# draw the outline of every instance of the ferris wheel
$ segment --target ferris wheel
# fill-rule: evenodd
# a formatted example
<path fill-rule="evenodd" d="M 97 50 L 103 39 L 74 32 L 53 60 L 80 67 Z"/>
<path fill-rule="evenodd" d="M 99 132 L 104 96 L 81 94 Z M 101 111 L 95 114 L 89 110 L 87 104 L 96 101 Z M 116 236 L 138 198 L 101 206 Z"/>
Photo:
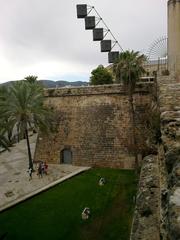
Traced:
<path fill-rule="evenodd" d="M 169 39 L 165 36 L 164 36 L 162 37 L 161 37 L 155 40 L 150 46 L 146 54 L 148 62 L 160 60 L 160 61 L 163 60 L 167 60 L 167 39 Z"/>

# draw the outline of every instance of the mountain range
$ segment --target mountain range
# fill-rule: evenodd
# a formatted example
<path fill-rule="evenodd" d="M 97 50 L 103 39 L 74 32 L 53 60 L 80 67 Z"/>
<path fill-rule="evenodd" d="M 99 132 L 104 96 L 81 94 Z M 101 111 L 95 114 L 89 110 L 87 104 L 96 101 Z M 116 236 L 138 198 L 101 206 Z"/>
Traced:
<path fill-rule="evenodd" d="M 38 82 L 42 83 L 42 84 L 45 88 L 49 88 L 64 87 L 70 87 L 74 86 L 72 87 L 81 86 L 88 86 L 88 82 L 80 81 L 71 82 L 67 81 L 60 80 L 56 81 L 50 80 L 38 80 Z M 12 84 L 13 82 L 14 81 L 10 81 L 0 84 L 0 86 L 8 86 Z"/>

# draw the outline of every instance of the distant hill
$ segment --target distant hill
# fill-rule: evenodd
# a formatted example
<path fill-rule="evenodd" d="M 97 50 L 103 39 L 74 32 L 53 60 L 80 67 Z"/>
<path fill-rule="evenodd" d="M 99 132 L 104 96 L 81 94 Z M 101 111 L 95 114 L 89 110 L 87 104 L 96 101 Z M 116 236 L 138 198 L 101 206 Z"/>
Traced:
<path fill-rule="evenodd" d="M 68 86 L 70 87 L 75 86 L 73 87 L 80 86 L 88 86 L 88 82 L 79 81 L 71 82 L 61 80 L 57 81 L 47 80 L 38 80 L 38 82 L 42 83 L 42 84 L 45 88 L 49 88 L 64 87 Z M 14 81 L 10 81 L 8 82 L 7 82 L 0 84 L 0 86 L 10 86 L 13 82 Z"/>
<path fill-rule="evenodd" d="M 80 81 L 70 82 L 61 80 L 57 81 L 47 80 L 40 80 L 38 81 L 42 83 L 44 87 L 49 88 L 61 87 L 70 86 L 87 86 L 88 84 L 88 82 L 84 82 Z"/>

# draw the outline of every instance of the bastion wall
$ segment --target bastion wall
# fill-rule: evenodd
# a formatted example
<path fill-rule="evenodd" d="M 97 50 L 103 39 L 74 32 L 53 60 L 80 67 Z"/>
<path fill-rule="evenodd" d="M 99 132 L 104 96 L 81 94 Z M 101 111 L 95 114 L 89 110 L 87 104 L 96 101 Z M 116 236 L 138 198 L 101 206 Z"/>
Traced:
<path fill-rule="evenodd" d="M 130 117 L 130 109 L 128 96 L 123 86 L 114 84 L 112 85 L 94 86 L 73 88 L 45 89 L 45 103 L 55 109 L 58 113 L 58 126 L 56 132 L 46 135 L 39 134 L 36 148 L 35 157 L 36 161 L 42 160 L 51 163 L 62 163 L 62 152 L 66 149 L 71 152 L 72 164 L 76 165 L 91 166 L 114 167 L 128 169 L 134 168 L 134 157 L 130 153 L 129 148 L 132 144 L 132 127 Z M 152 84 L 146 83 L 148 84 L 139 84 L 134 95 L 134 100 L 135 112 L 138 117 L 137 119 L 140 119 L 145 110 L 145 106 L 151 101 L 151 92 Z M 139 120 L 136 120 L 136 124 L 141 124 Z"/>
<path fill-rule="evenodd" d="M 140 239 L 147 240 L 180 240 L 180 83 L 177 82 L 176 74 L 172 74 L 169 76 L 159 76 L 157 80 L 158 86 L 157 90 L 158 100 L 157 104 L 159 105 L 161 124 L 161 141 L 158 145 L 158 155 L 150 155 L 143 159 L 142 164 L 138 189 L 138 193 L 136 199 L 136 205 L 130 240 L 136 240 Z"/>

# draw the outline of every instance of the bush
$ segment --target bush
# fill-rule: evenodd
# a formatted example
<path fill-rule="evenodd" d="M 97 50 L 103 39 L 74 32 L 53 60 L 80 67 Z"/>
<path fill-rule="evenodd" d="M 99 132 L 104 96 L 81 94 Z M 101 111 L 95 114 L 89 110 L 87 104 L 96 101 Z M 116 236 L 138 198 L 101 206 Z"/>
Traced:
<path fill-rule="evenodd" d="M 91 72 L 90 83 L 92 85 L 97 85 L 112 84 L 113 82 L 113 78 L 111 73 L 105 68 L 103 68 L 105 67 L 101 65 L 99 66 Z"/>

